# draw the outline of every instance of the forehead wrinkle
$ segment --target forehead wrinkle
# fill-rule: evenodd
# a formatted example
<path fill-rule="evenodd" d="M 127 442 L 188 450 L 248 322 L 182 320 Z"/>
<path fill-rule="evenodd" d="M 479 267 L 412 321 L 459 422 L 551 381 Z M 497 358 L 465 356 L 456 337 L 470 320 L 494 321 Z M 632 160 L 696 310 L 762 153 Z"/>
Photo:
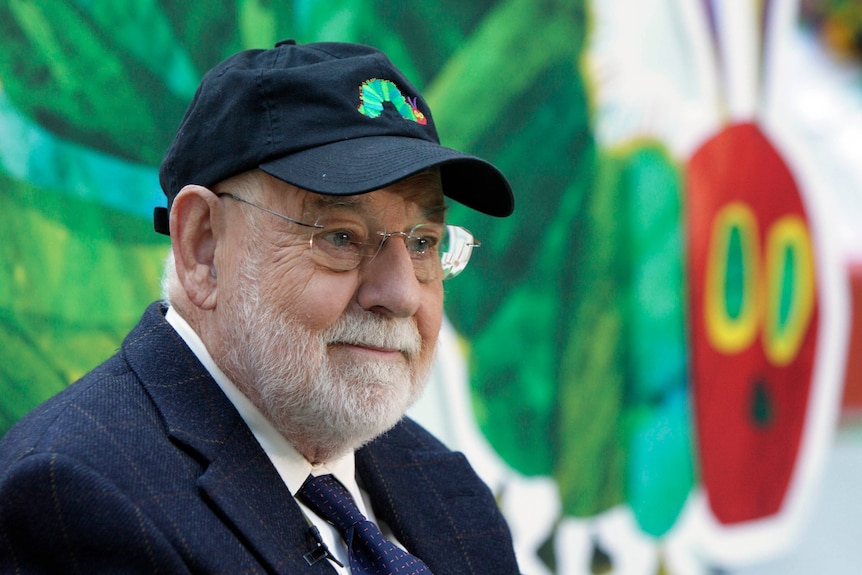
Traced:
<path fill-rule="evenodd" d="M 304 208 L 319 211 L 334 208 L 343 208 L 361 215 L 366 215 L 377 218 L 379 214 L 376 213 L 377 208 L 363 198 L 373 192 L 348 196 L 335 196 L 308 192 Z M 420 217 L 434 221 L 442 221 L 448 209 L 448 205 L 436 197 L 430 197 L 424 201 L 417 199 L 414 194 L 406 194 L 403 198 L 406 204 L 415 203 L 420 209 Z"/>
<path fill-rule="evenodd" d="M 442 202 L 435 202 L 435 203 L 423 209 L 423 215 L 430 220 L 444 220 L 446 214 L 448 210 L 449 206 Z"/>

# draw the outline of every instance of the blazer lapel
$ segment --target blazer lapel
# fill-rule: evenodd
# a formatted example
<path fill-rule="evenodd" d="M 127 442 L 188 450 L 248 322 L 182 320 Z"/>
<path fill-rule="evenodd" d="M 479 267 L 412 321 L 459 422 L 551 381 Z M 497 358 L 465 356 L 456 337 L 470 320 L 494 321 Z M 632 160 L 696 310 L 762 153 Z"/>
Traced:
<path fill-rule="evenodd" d="M 276 573 L 333 573 L 326 560 L 310 566 L 302 555 L 313 548 L 306 521 L 294 499 L 258 443 L 233 406 L 200 362 L 164 318 L 165 307 L 153 303 L 124 343 L 123 348 L 128 361 L 164 417 L 168 432 L 174 441 L 203 460 L 205 469 L 197 484 L 216 512 L 270 571 Z"/>
<path fill-rule="evenodd" d="M 311 536 L 306 520 L 292 496 L 244 423 L 230 434 L 221 450 L 198 481 L 200 487 L 215 507 L 258 555 L 277 573 L 333 573 L 326 560 L 310 565 L 303 558 L 304 554 L 314 548 L 315 541 Z"/>
<path fill-rule="evenodd" d="M 463 454 L 421 449 L 423 439 L 415 434 L 416 424 L 404 419 L 397 427 L 357 452 L 357 471 L 363 486 L 369 494 L 377 517 L 386 522 L 401 543 L 426 563 L 435 575 L 449 573 L 462 575 L 488 571 L 488 566 L 497 564 L 511 553 L 511 540 L 507 531 L 488 508 L 494 505 L 493 497 L 471 468 Z"/>

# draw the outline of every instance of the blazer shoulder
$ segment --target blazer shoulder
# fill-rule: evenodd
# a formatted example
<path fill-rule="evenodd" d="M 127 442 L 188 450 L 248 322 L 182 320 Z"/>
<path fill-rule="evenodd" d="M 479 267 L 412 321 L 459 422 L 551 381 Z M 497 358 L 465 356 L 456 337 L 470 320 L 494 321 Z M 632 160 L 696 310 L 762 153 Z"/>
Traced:
<path fill-rule="evenodd" d="M 128 429 L 130 434 L 141 433 L 144 428 L 160 427 L 158 415 L 150 399 L 120 354 L 118 353 L 82 378 L 32 410 L 14 425 L 0 440 L 0 472 L 18 459 L 37 452 L 51 452 L 86 455 L 103 452 L 96 447 L 103 443 L 107 436 L 116 437 L 119 430 Z"/>

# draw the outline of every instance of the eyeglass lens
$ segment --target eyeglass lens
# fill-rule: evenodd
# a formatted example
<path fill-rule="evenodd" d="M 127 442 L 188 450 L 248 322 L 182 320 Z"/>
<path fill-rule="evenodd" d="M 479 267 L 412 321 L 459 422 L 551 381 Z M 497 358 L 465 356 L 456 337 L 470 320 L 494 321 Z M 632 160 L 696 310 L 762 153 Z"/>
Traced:
<path fill-rule="evenodd" d="M 457 226 L 441 224 L 422 224 L 414 227 L 408 232 L 375 232 L 361 221 L 327 216 L 316 219 L 316 228 L 311 239 L 312 254 L 318 264 L 336 271 L 345 271 L 355 269 L 378 254 L 385 242 L 394 237 L 402 238 L 409 252 L 417 278 L 421 281 L 434 281 L 454 277 L 466 267 L 473 249 L 478 245 L 470 232 Z"/>
<path fill-rule="evenodd" d="M 303 217 L 307 221 L 316 221 L 312 224 L 293 219 L 228 192 L 224 192 L 216 195 L 229 198 L 268 213 L 293 224 L 312 229 L 309 246 L 313 257 L 318 264 L 335 271 L 347 271 L 355 269 L 376 256 L 388 239 L 397 236 L 403 240 L 411 256 L 417 279 L 424 281 L 446 280 L 457 276 L 466 266 L 471 256 L 473 248 L 481 246 L 469 231 L 462 227 L 437 223 L 418 224 L 408 232 L 381 232 L 379 227 L 353 215 L 328 214 L 317 218 Z"/>

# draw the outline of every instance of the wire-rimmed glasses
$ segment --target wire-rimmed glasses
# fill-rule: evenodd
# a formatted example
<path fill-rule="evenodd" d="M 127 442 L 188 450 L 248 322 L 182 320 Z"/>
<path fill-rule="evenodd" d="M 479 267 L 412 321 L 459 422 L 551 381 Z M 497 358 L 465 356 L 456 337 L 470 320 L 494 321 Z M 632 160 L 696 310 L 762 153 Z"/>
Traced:
<path fill-rule="evenodd" d="M 481 244 L 463 227 L 440 223 L 424 223 L 415 226 L 408 231 L 385 232 L 375 229 L 364 220 L 353 215 L 349 217 L 333 213 L 326 213 L 317 218 L 314 224 L 305 223 L 283 215 L 230 193 L 218 193 L 217 197 L 227 197 L 265 212 L 296 225 L 306 228 L 309 233 L 309 246 L 313 259 L 317 264 L 333 271 L 348 271 L 353 270 L 370 261 L 378 254 L 387 240 L 393 237 L 402 238 L 408 250 L 417 279 L 421 282 L 451 279 L 463 271 L 470 259 L 473 249 Z"/>

